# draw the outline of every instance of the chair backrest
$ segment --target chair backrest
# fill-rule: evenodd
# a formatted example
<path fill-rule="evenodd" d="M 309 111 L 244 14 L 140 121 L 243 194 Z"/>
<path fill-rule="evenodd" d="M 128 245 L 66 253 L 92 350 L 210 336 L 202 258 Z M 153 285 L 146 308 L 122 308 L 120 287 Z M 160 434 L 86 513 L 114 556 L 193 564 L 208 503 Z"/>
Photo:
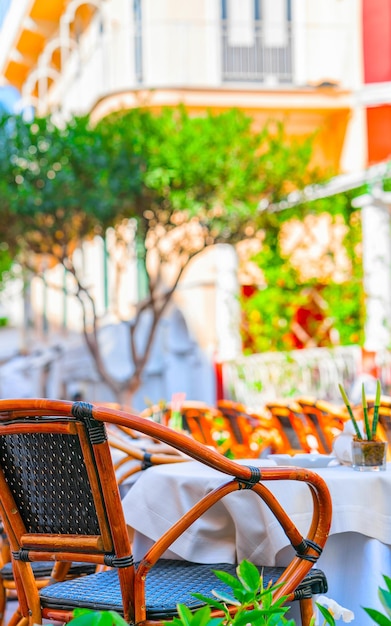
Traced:
<path fill-rule="evenodd" d="M 130 619 L 133 600 L 133 566 L 130 543 L 122 511 L 121 503 L 104 424 L 92 418 L 92 405 L 87 403 L 43 400 L 2 400 L 0 404 L 0 472 L 1 514 L 10 542 L 13 558 L 20 563 L 37 560 L 82 561 L 117 567 L 122 584 L 125 613 Z M 37 593 L 33 586 L 25 581 L 23 593 L 31 594 L 29 604 L 38 603 Z M 26 576 L 31 579 L 31 570 Z"/>
<path fill-rule="evenodd" d="M 327 401 L 313 397 L 299 397 L 296 401 L 300 406 L 302 411 L 312 425 L 320 443 L 320 447 L 324 453 L 329 453 L 332 451 L 333 441 L 336 436 L 342 432 L 344 423 L 349 418 L 345 408 Z"/>
<path fill-rule="evenodd" d="M 280 423 L 290 444 L 290 452 L 310 452 L 316 450 L 320 452 L 324 452 L 324 448 L 314 428 L 303 413 L 299 405 L 293 399 L 277 399 L 272 401 L 268 401 L 265 406 Z"/>
<path fill-rule="evenodd" d="M 231 424 L 230 420 L 217 408 L 200 401 L 184 401 L 180 410 L 182 418 L 182 429 L 186 432 L 196 441 L 215 449 L 222 454 L 232 454 L 233 457 L 242 456 L 245 450 L 245 446 L 238 442 Z M 170 426 L 171 410 L 171 403 L 162 408 L 156 405 L 145 410 L 140 414 L 144 417 L 148 417 L 152 418 L 157 415 L 159 420 L 166 426 Z"/>
<path fill-rule="evenodd" d="M 286 437 L 280 424 L 270 413 L 265 411 L 256 413 L 247 409 L 247 407 L 241 403 L 233 401 L 229 399 L 220 399 L 217 403 L 217 407 L 225 416 L 230 422 L 233 434 L 236 438 L 237 444 L 243 447 L 248 458 L 259 457 L 263 452 L 267 451 L 271 453 L 284 452 L 290 447 L 286 440 Z"/>

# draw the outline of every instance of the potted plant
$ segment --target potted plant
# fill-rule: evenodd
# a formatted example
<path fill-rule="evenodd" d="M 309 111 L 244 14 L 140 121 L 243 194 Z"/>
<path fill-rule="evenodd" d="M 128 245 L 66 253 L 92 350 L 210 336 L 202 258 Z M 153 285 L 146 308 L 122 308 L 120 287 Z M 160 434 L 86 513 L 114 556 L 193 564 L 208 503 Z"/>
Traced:
<path fill-rule="evenodd" d="M 375 401 L 372 421 L 369 417 L 368 408 L 364 385 L 362 385 L 362 397 L 363 431 L 361 431 L 346 392 L 340 383 L 339 387 L 341 394 L 354 428 L 355 433 L 352 442 L 352 460 L 353 468 L 360 471 L 373 470 L 386 470 L 386 458 L 387 442 L 380 440 L 377 434 L 381 393 L 381 388 L 380 381 L 377 380 Z"/>

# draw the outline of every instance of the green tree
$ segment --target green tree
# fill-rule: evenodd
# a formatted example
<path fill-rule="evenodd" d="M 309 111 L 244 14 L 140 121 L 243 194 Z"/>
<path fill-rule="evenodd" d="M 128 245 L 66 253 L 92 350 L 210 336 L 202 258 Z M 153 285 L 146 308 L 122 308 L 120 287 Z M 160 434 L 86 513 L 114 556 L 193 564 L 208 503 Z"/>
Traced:
<path fill-rule="evenodd" d="M 251 118 L 235 109 L 219 114 L 189 115 L 183 107 L 175 109 L 164 109 L 159 115 L 146 110 L 135 110 L 117 113 L 99 123 L 100 132 L 111 139 L 113 147 L 129 152 L 134 148 L 141 164 L 141 189 L 134 199 L 132 214 L 136 219 L 139 236 L 145 244 L 148 278 L 148 292 L 138 308 L 135 324 L 131 325 L 131 349 L 136 369 L 127 389 L 132 393 L 138 388 L 157 325 L 171 300 L 180 279 L 191 259 L 208 246 L 220 243 L 234 244 L 246 238 L 255 237 L 260 231 L 267 230 L 272 217 L 267 213 L 259 214 L 258 206 L 261 198 L 271 202 L 281 198 L 290 190 L 303 187 L 314 180 L 315 174 L 310 171 L 311 139 L 297 143 L 287 140 L 283 125 L 272 123 L 258 132 L 254 130 Z M 147 310 L 152 317 L 151 332 L 144 345 L 137 348 L 135 338 L 139 318 Z M 148 258 L 155 261 L 148 264 Z"/>
<path fill-rule="evenodd" d="M 6 242 L 8 254 L 19 262 L 25 275 L 42 275 L 43 269 L 60 263 L 73 278 L 73 290 L 83 310 L 84 334 L 101 376 L 112 388 L 116 389 L 116 381 L 111 379 L 101 355 L 98 338 L 98 321 L 93 297 L 74 262 L 73 251 L 85 241 L 99 235 L 104 235 L 107 226 L 114 225 L 129 213 L 130 200 L 139 183 L 139 167 L 132 153 L 126 154 L 116 151 L 115 159 L 103 136 L 91 128 L 88 117 L 73 118 L 61 126 L 55 125 L 50 118 L 38 118 L 28 121 L 18 116 L 4 116 L 0 120 L 0 240 Z"/>
<path fill-rule="evenodd" d="M 292 189 L 303 187 L 314 180 L 308 168 L 311 152 L 311 140 L 293 144 L 286 138 L 282 124 L 272 123 L 259 132 L 255 131 L 250 118 L 236 110 L 214 115 L 210 113 L 194 117 L 180 107 L 155 114 L 146 110 L 134 110 L 111 115 L 92 129 L 87 118 L 74 118 L 59 128 L 46 118 L 26 122 L 19 118 L 3 118 L 0 127 L 0 239 L 8 242 L 12 251 L 33 271 L 37 271 L 37 260 L 44 255 L 52 261 L 61 263 L 74 277 L 75 293 L 83 307 L 85 325 L 84 334 L 101 376 L 121 400 L 128 402 L 139 386 L 159 322 L 172 298 L 184 270 L 193 257 L 208 246 L 218 243 L 234 243 L 267 230 L 274 216 L 257 211 L 260 199 L 275 202 Z M 109 225 L 119 224 L 123 218 L 134 218 L 137 223 L 137 235 L 145 254 L 145 265 L 148 276 L 148 291 L 137 307 L 135 318 L 129 326 L 129 341 L 134 367 L 132 376 L 122 381 L 114 380 L 108 372 L 101 354 L 97 330 L 99 325 L 92 296 L 80 277 L 72 260 L 73 250 L 85 239 L 104 232 Z M 140 345 L 135 339 L 141 318 L 147 311 L 150 316 L 150 330 L 144 344 Z"/>

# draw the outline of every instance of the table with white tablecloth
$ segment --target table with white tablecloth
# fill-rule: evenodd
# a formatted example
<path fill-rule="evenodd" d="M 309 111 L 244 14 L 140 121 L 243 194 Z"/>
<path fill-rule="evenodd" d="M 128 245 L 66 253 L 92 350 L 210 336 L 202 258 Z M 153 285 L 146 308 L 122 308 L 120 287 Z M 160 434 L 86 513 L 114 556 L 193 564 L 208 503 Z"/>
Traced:
<path fill-rule="evenodd" d="M 391 463 L 386 472 L 357 472 L 347 466 L 338 466 L 315 469 L 327 483 L 333 503 L 333 516 L 330 534 L 323 553 L 315 566 L 325 571 L 329 586 L 328 596 L 354 611 L 359 626 L 371 623 L 361 606 L 381 608 L 377 594 L 378 585 L 383 584 L 382 574 L 391 575 Z M 199 562 L 239 562 L 245 558 L 257 564 L 272 565 L 285 565 L 291 560 L 293 552 L 283 531 L 270 511 L 253 492 L 228 494 L 181 536 L 164 556 L 168 558 L 182 558 Z M 200 463 L 192 462 L 150 468 L 138 479 L 122 502 L 126 521 L 135 531 L 133 546 L 135 559 L 140 559 L 146 551 L 182 514 L 207 493 L 227 480 L 227 476 Z M 265 483 L 284 506 L 287 512 L 302 533 L 306 535 L 310 523 L 312 507 L 311 496 L 307 485 L 294 481 L 269 482 Z M 272 460 L 239 461 L 251 465 L 273 464 Z"/>

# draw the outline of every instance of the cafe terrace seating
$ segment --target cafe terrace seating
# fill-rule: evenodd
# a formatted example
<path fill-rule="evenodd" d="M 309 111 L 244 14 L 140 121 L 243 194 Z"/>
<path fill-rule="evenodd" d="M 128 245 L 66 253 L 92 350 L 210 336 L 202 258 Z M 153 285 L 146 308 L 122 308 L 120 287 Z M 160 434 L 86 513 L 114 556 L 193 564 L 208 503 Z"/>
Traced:
<path fill-rule="evenodd" d="M 279 421 L 289 441 L 289 449 L 285 451 L 292 454 L 300 452 L 325 452 L 324 448 L 313 425 L 303 413 L 300 406 L 295 400 L 291 399 L 277 399 L 272 401 L 268 401 L 265 405 L 266 409 Z"/>
<path fill-rule="evenodd" d="M 298 397 L 296 401 L 300 407 L 302 412 L 306 417 L 308 421 L 311 425 L 318 439 L 320 450 L 326 453 L 331 453 L 334 438 L 343 430 L 344 424 L 349 418 L 346 408 L 334 404 L 314 397 Z"/>
<path fill-rule="evenodd" d="M 199 401 L 186 401 L 181 404 L 180 412 L 182 419 L 182 429 L 197 441 L 217 450 L 222 454 L 236 458 L 244 457 L 249 458 L 259 455 L 258 451 L 251 448 L 248 438 L 244 436 L 238 420 L 234 420 L 218 407 L 214 407 Z M 153 417 L 158 415 L 162 424 L 169 425 L 172 412 L 170 402 L 162 408 L 157 406 L 150 407 L 140 414 L 144 417 Z"/>
<path fill-rule="evenodd" d="M 112 451 L 112 455 L 119 458 L 113 458 L 113 464 L 118 484 L 120 488 L 128 481 L 136 476 L 141 471 L 153 466 L 162 464 L 183 462 L 188 460 L 187 455 L 160 453 L 160 446 L 151 444 L 147 447 L 138 446 L 113 433 L 109 429 L 108 438 L 109 444 Z M 120 455 L 115 455 L 114 451 L 118 452 Z"/>
<path fill-rule="evenodd" d="M 289 441 L 279 421 L 269 411 L 260 409 L 256 412 L 249 410 L 246 406 L 241 403 L 226 399 L 221 399 L 217 401 L 217 407 L 229 421 L 231 425 L 231 431 L 238 443 L 245 447 L 245 452 L 243 457 L 250 458 L 256 458 L 261 456 L 263 452 L 274 453 L 285 453 L 290 447 Z"/>
<path fill-rule="evenodd" d="M 149 420 L 117 410 L 79 402 L 39 399 L 0 400 L 0 511 L 13 556 L 20 611 L 24 624 L 40 624 L 43 620 L 68 621 L 74 607 L 118 610 L 129 623 L 158 624 L 175 616 L 177 603 L 183 603 L 195 610 L 201 603 L 190 594 L 197 591 L 207 595 L 222 584 L 211 571 L 220 568 L 235 574 L 235 564 L 207 564 L 159 558 L 188 527 L 223 497 L 231 492 L 248 493 L 250 489 L 272 512 L 294 549 L 293 557 L 288 567 L 260 567 L 266 584 L 270 580 L 282 583 L 274 597 L 288 596 L 288 602 L 300 601 L 303 626 L 309 626 L 312 613 L 312 595 L 327 591 L 327 583 L 322 572 L 313 568 L 327 540 L 331 519 L 331 497 L 323 479 L 306 468 L 256 467 L 239 464 L 187 436 Z M 154 543 L 139 563 L 134 564 L 106 431 L 105 423 L 127 427 L 158 440 L 199 461 L 226 474 L 227 482 L 207 494 Z M 313 510 L 307 537 L 302 535 L 267 486 L 268 481 L 298 481 L 309 488 Z M 104 571 L 71 580 L 55 583 L 39 590 L 31 568 L 33 563 L 49 560 L 68 568 L 70 562 L 78 561 L 106 567 Z"/>

